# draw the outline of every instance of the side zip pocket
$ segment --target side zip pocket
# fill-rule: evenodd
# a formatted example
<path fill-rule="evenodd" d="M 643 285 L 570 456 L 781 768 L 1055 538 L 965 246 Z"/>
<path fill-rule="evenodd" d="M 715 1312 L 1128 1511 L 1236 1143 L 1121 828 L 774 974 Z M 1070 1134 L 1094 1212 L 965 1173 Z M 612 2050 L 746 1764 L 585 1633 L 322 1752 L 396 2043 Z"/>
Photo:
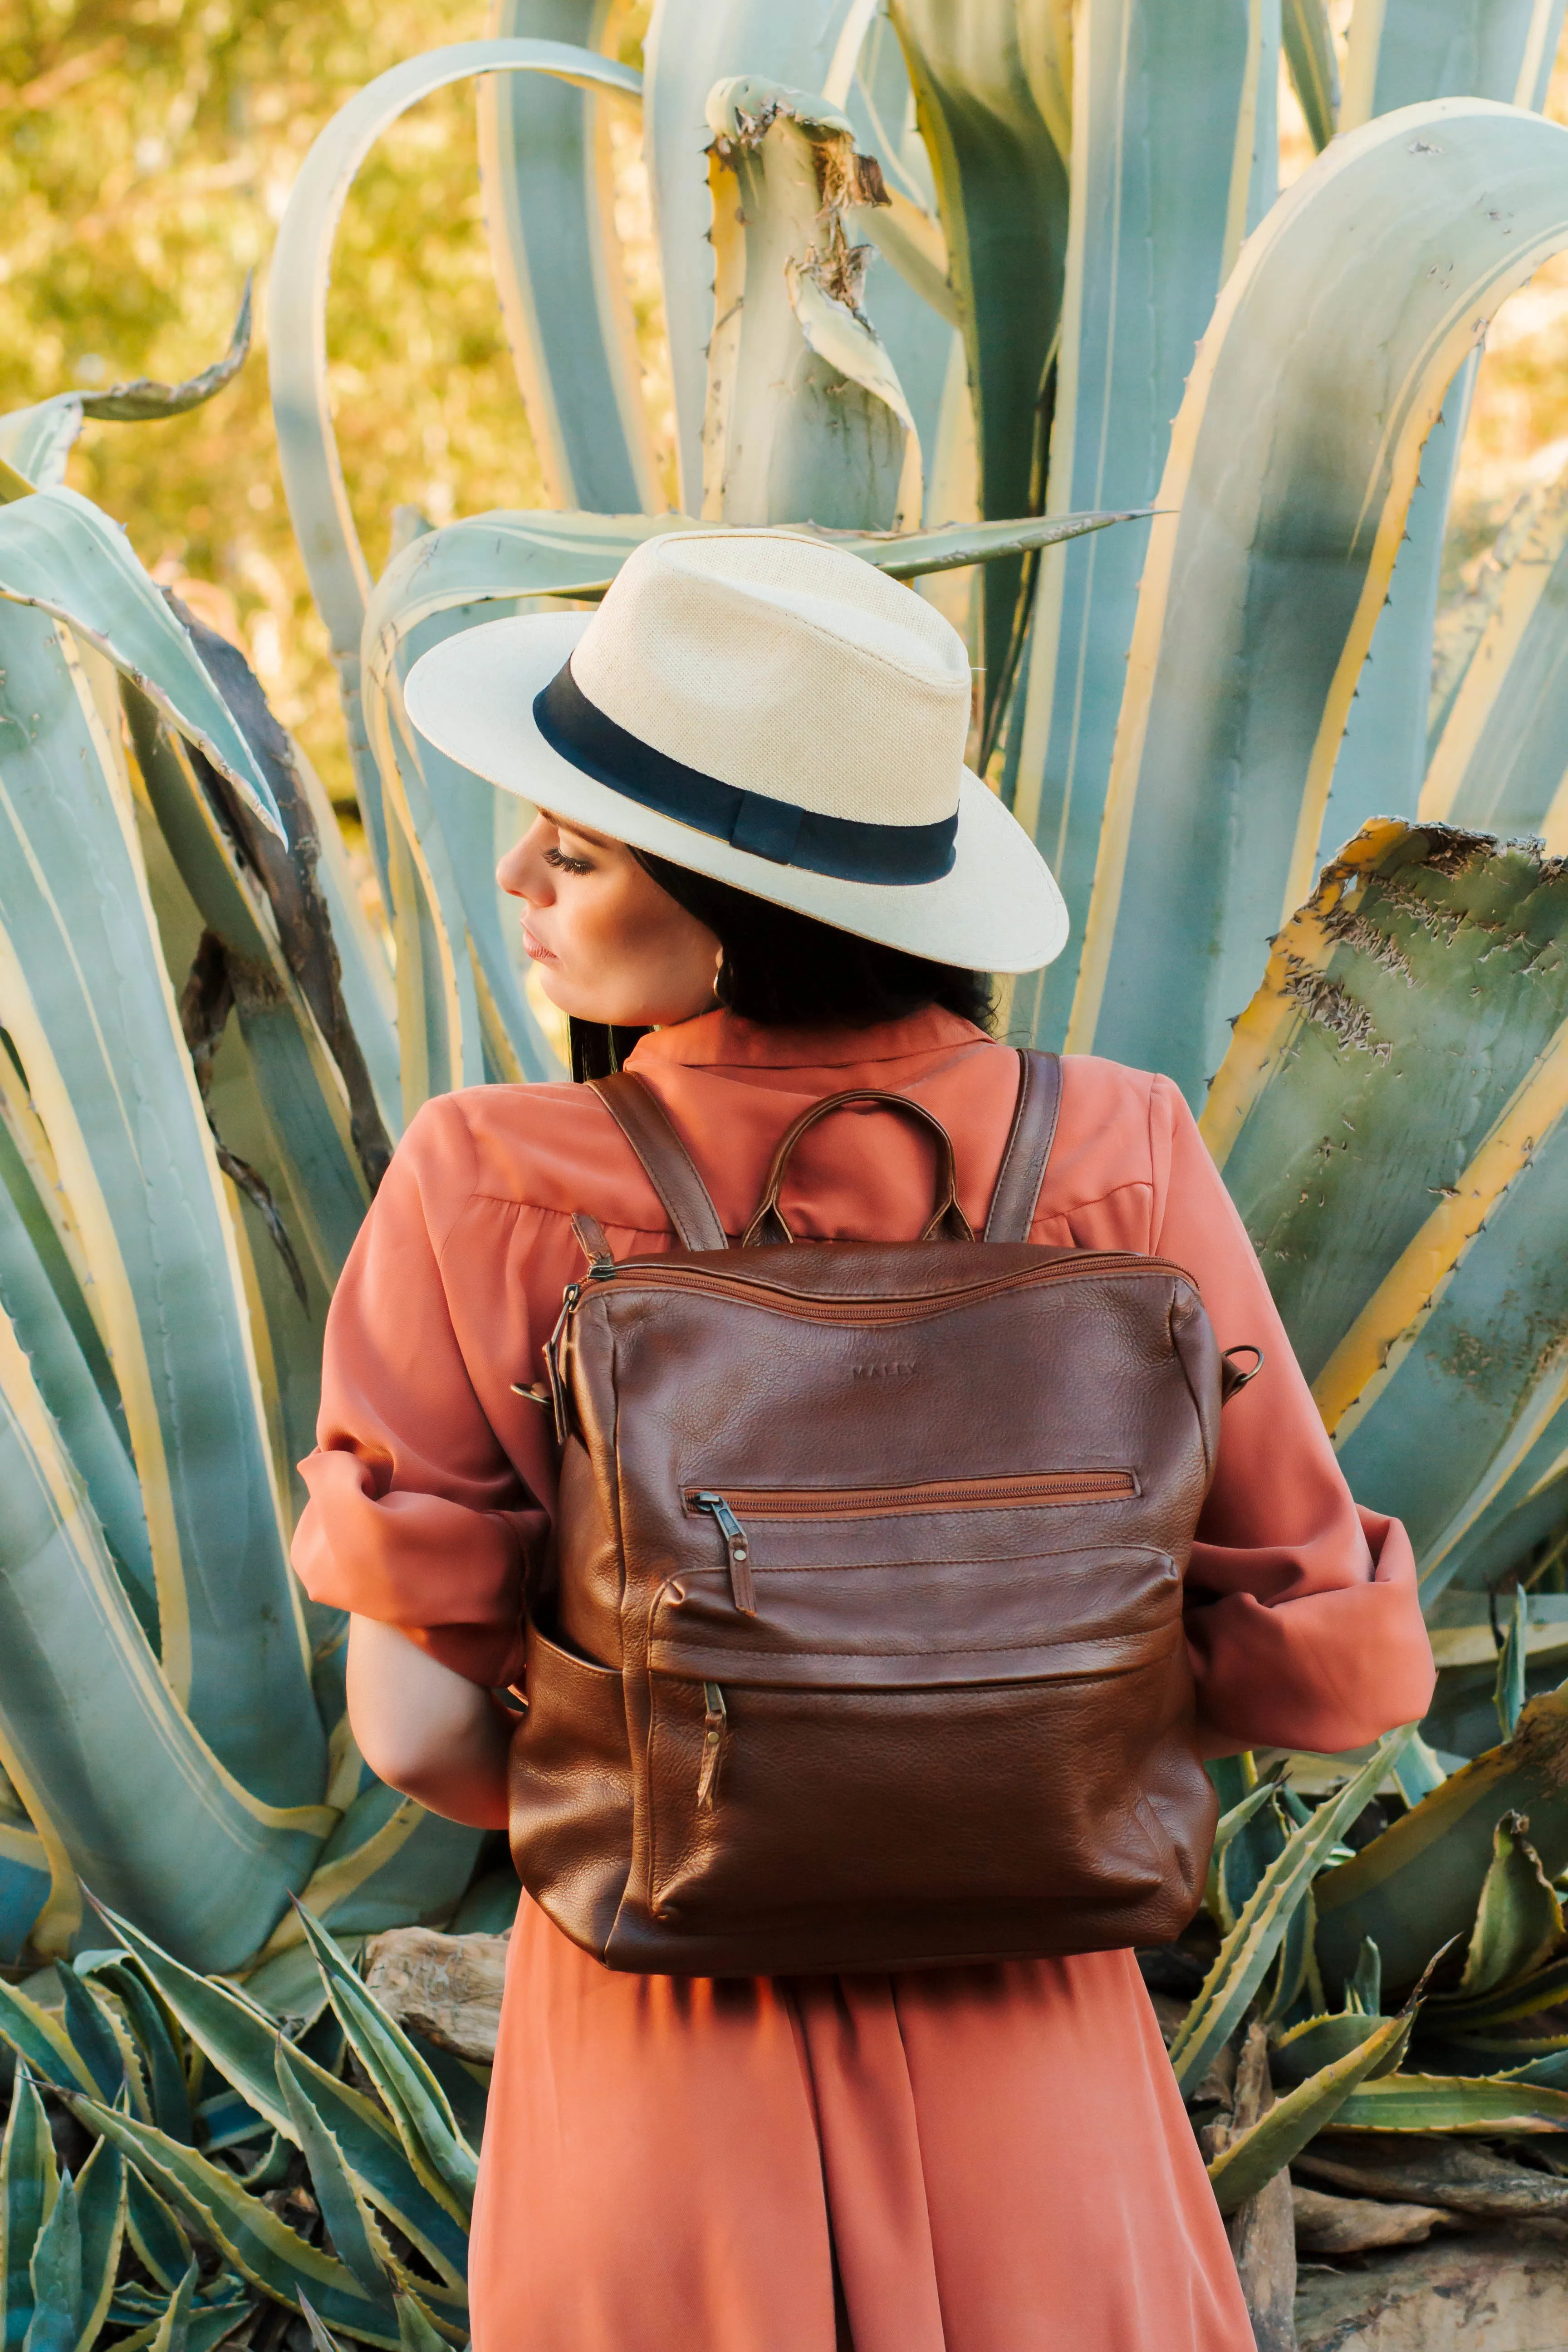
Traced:
<path fill-rule="evenodd" d="M 699 1811 L 710 1811 L 713 1807 L 728 1725 L 727 1712 L 721 1687 L 713 1682 L 705 1682 L 703 1685 L 705 1707 L 703 1748 L 698 1785 L 697 1802 Z"/>

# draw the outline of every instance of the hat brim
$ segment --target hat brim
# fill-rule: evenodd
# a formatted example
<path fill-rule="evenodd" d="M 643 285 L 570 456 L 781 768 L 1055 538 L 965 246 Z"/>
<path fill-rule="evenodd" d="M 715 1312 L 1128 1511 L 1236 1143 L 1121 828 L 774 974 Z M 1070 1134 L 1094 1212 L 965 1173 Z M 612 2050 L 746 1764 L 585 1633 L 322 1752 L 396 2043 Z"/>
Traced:
<path fill-rule="evenodd" d="M 954 864 L 940 880 L 907 886 L 845 880 L 773 862 L 645 806 L 579 770 L 544 740 L 533 718 L 533 699 L 564 663 L 594 616 L 575 612 L 513 616 L 477 625 L 437 643 L 416 663 L 405 684 L 405 705 L 413 725 L 446 755 L 492 783 L 569 821 L 868 940 L 954 966 L 1009 973 L 1037 970 L 1058 955 L 1068 935 L 1068 915 L 1053 875 L 1026 834 L 982 780 L 965 768 L 961 778 Z"/>

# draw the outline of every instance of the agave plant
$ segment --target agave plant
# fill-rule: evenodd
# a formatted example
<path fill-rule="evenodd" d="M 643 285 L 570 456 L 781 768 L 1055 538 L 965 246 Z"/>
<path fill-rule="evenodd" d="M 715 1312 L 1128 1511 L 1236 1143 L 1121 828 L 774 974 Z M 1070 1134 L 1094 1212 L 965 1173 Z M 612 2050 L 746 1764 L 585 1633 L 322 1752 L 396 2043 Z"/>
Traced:
<path fill-rule="evenodd" d="M 267 1953 L 294 1890 L 356 1928 L 458 1903 L 480 1842 L 368 1783 L 342 1718 L 340 1628 L 301 1606 L 287 1570 L 289 1465 L 308 1435 L 323 1305 L 387 1152 L 396 1055 L 374 946 L 357 919 L 332 824 L 246 677 L 226 679 L 141 570 L 119 530 L 57 480 L 68 435 L 37 415 L 9 421 L 0 521 L 5 727 L 0 1011 L 0 1259 L 6 1498 L 0 1745 L 7 1812 L 0 1853 L 7 1951 L 65 1952 L 80 1928 L 79 1874 L 209 1967 L 235 1967 Z"/>
<path fill-rule="evenodd" d="M 344 2334 L 393 2342 L 411 2294 L 446 2328 L 453 2249 L 369 2163 L 386 2137 L 275 2042 L 326 1943 L 405 1918 L 499 1925 L 512 1895 L 471 1834 L 432 1821 L 368 1779 L 342 1718 L 341 1624 L 297 1600 L 283 1570 L 292 1459 L 309 1442 L 323 1306 L 393 1139 L 431 1091 L 552 1074 L 492 881 L 517 806 L 415 736 L 401 698 L 408 667 L 439 635 L 543 599 L 592 602 L 644 536 L 702 522 L 816 528 L 931 595 L 971 635 L 976 757 L 1057 867 L 1075 920 L 1068 953 L 1012 991 L 1011 1034 L 1166 1069 L 1201 1111 L 1359 1497 L 1411 1527 L 1445 1675 L 1432 1719 L 1348 1769 L 1271 1757 L 1215 1767 L 1225 1807 L 1204 1927 L 1149 1972 L 1186 1995 L 1172 2049 L 1226 2207 L 1243 2207 L 1322 2132 L 1554 2134 L 1568 2125 L 1568 1972 L 1562 1918 L 1568 1462 L 1561 1157 L 1565 894 L 1553 859 L 1481 828 L 1568 839 L 1553 751 L 1568 498 L 1547 490 L 1507 529 L 1473 595 L 1436 624 L 1438 557 L 1475 353 L 1496 306 L 1568 237 L 1568 132 L 1539 114 L 1563 0 L 1361 0 L 1342 78 L 1321 0 L 833 0 L 821 12 L 658 0 L 643 79 L 601 52 L 609 12 L 587 0 L 503 0 L 493 37 L 413 59 L 365 88 L 316 141 L 280 224 L 268 305 L 274 410 L 292 520 L 338 665 L 359 799 L 395 955 L 361 918 L 329 807 L 232 651 L 168 608 L 106 520 L 59 485 L 79 395 L 0 423 L 0 656 L 9 727 L 0 737 L 0 1294 L 10 1319 L 0 1675 L 0 1907 L 12 1957 L 54 1961 L 67 2010 L 8 2014 L 22 2058 L 169 2208 L 209 2213 L 274 2193 L 270 2140 L 235 2190 L 148 2136 L 180 2134 L 72 2037 L 91 2006 L 121 2056 L 138 1984 L 256 2118 L 307 2157 L 338 2271 L 239 2271 Z M 324 340 L 331 239 L 354 173 L 383 129 L 427 91 L 477 77 L 489 237 L 523 397 L 555 505 L 400 529 L 381 579 L 369 575 L 335 457 Z M 662 511 L 597 120 L 609 101 L 642 104 L 674 387 L 679 505 Z M 1216 2063 L 1258 2026 L 1279 2096 L 1215 2131 Z M 1280 197 L 1274 104 L 1280 44 L 1320 159 Z M 440 2210 L 452 2181 L 405 2136 L 402 2076 L 361 2056 L 414 2173 Z M 83 1995 L 66 1961 L 90 1942 L 80 1884 L 115 1906 L 116 1957 Z M 72 2185 L 80 2214 L 112 2201 L 107 2168 Z M 140 387 L 141 414 L 200 394 Z"/>
<path fill-rule="evenodd" d="M 0 1954 L 66 1955 L 80 1937 L 85 1883 L 196 1967 L 245 1974 L 254 1996 L 286 2002 L 306 1961 L 291 1897 L 348 1936 L 412 1919 L 501 1925 L 517 1890 L 479 1834 L 430 1817 L 364 1770 L 344 1717 L 342 1616 L 302 1601 L 285 1564 L 299 1489 L 292 1465 L 311 1443 L 325 1303 L 404 1120 L 436 1089 L 553 1072 L 502 925 L 491 868 L 517 808 L 411 738 L 399 700 L 406 664 L 504 583 L 506 599 L 600 592 L 637 538 L 679 517 L 509 517 L 408 540 L 365 614 L 363 567 L 337 484 L 310 543 L 323 609 L 354 638 L 342 666 L 364 805 L 394 952 L 363 918 L 331 808 L 237 654 L 157 591 L 114 526 L 61 482 L 81 416 L 155 418 L 211 396 L 244 360 L 249 299 L 230 354 L 192 383 L 69 394 L 0 422 L 0 655 L 7 719 L 0 805 L 0 1291 L 6 1457 L 0 1653 Z M 724 172 L 772 173 L 781 194 L 779 300 L 771 315 L 755 283 L 729 388 L 721 501 L 758 471 L 751 390 L 792 347 L 805 420 L 786 455 L 799 490 L 872 560 L 906 577 L 1018 557 L 1110 518 L 1016 519 L 920 530 L 919 439 L 894 373 L 852 295 L 863 262 L 844 224 L 884 192 L 840 113 L 761 100 L 755 124 L 737 86 Z M 274 354 L 280 434 L 292 478 L 337 481 L 316 376 L 297 394 L 298 334 L 319 331 L 330 234 L 354 161 L 398 107 L 477 65 L 515 66 L 625 89 L 637 77 L 547 44 L 504 41 L 415 61 L 364 92 L 325 132 L 301 174 L 276 266 Z M 763 420 L 760 445 L 789 440 L 789 405 Z M 814 206 L 816 173 L 833 184 L 824 229 Z"/>
<path fill-rule="evenodd" d="M 700 520 L 885 530 L 946 522 L 959 494 L 1013 532 L 973 584 L 979 756 L 1061 874 L 1076 919 L 1069 954 L 1013 993 L 1013 1032 L 1166 1068 L 1203 1113 L 1360 1496 L 1411 1525 L 1443 1654 L 1455 1662 L 1426 1737 L 1381 1753 L 1320 1804 L 1303 1801 L 1287 1761 L 1222 1769 L 1227 1811 L 1211 1904 L 1220 1949 L 1173 2048 L 1194 2095 L 1251 2009 L 1267 2018 L 1284 2096 L 1215 2158 L 1222 2201 L 1241 2203 L 1322 2129 L 1557 2130 L 1568 2117 L 1552 2050 L 1488 2047 L 1480 2027 L 1523 1984 L 1533 2018 L 1557 1986 L 1556 1706 L 1544 1696 L 1551 1621 L 1492 1629 L 1499 1586 L 1552 1577 L 1568 1456 L 1559 1433 L 1563 1201 L 1552 1171 L 1562 921 L 1555 868 L 1454 826 L 1551 822 L 1551 706 L 1561 499 L 1514 526 L 1473 604 L 1446 622 L 1444 667 L 1430 712 L 1438 556 L 1475 353 L 1491 311 L 1568 234 L 1561 192 L 1568 134 L 1539 115 L 1563 9 L 1460 7 L 1359 7 L 1341 90 L 1322 9 L 1008 5 L 955 12 L 907 0 L 807 24 L 662 0 L 650 45 L 645 110 L 674 370 L 683 515 L 612 516 L 584 456 L 557 474 L 562 510 L 458 522 L 404 547 L 364 603 L 336 607 L 349 712 L 405 833 L 458 840 L 460 792 L 403 720 L 398 682 L 428 634 L 525 596 L 596 593 L 618 541 Z M 540 437 L 584 383 L 600 463 L 623 484 L 647 476 L 636 406 L 616 370 L 602 220 L 590 170 L 491 207 L 521 376 Z M 291 503 L 325 614 L 355 564 L 345 513 L 313 498 L 332 469 L 320 336 L 300 313 L 273 352 Z M 589 157 L 593 100 L 541 89 L 521 46 L 481 102 L 518 154 L 545 133 Z M 599 260 L 597 337 L 535 299 L 561 220 Z M 1277 200 L 1272 96 L 1280 39 L 1321 160 Z M 321 283 L 326 210 L 312 193 L 281 232 L 295 284 Z M 507 7 L 500 36 L 594 30 L 595 16 Z M 1144 509 L 1151 520 L 1068 537 L 1072 517 Z M 1033 544 L 1016 519 L 1037 509 L 1063 537 Z M 1528 1879 L 1530 1931 L 1498 1925 Z M 966 423 L 976 450 L 961 491 L 953 452 Z M 1309 897 L 1321 859 L 1348 832 L 1357 837 Z M 955 428 L 956 349 L 970 396 Z M 1487 752 L 1519 739 L 1503 780 Z"/>
<path fill-rule="evenodd" d="M 6 2342 L 85 2352 L 106 2325 L 160 2352 L 209 2352 L 268 2302 L 306 2316 L 320 2341 L 336 2328 L 362 2342 L 420 2352 L 467 2340 L 466 2260 L 484 2102 L 480 2085 L 448 2054 L 416 2044 L 360 1980 L 330 1935 L 301 1913 L 314 1989 L 304 1988 L 287 2026 L 231 1986 L 187 1970 L 140 1931 L 104 1910 L 99 1928 L 115 1940 L 56 1965 L 53 2009 L 0 1984 L 0 2032 L 15 2058 L 16 2077 L 0 2168 L 0 2249 Z M 73 2176 L 59 2167 L 45 2102 L 85 2148 Z"/>

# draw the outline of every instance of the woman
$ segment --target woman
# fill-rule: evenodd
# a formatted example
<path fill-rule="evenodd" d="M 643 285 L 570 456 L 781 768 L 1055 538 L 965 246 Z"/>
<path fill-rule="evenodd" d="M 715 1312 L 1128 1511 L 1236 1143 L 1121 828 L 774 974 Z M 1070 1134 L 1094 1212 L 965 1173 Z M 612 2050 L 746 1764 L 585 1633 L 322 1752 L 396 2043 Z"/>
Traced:
<path fill-rule="evenodd" d="M 475 2352 L 1246 2352 L 1252 2341 L 1224 2234 L 1131 1952 L 891 1975 L 728 1981 L 612 1974 L 566 1939 L 524 1895 L 513 1935 L 472 2248 Z M 551 999 L 578 1024 L 644 1034 L 629 1055 L 699 1163 L 728 1234 L 744 1230 L 779 1136 L 813 1098 L 862 1084 L 908 1094 L 954 1137 L 961 1204 L 978 1231 L 994 1183 L 1017 1087 L 1016 1059 L 991 1043 L 978 971 L 1033 969 L 1060 950 L 1066 914 L 1035 848 L 962 760 L 971 696 L 963 646 L 931 606 L 856 559 L 798 533 L 680 531 L 653 540 L 630 559 L 596 614 L 511 619 L 461 634 L 426 656 L 408 682 L 414 722 L 447 753 L 544 811 L 499 868 Z M 521 1569 L 546 1541 L 556 1491 L 552 1429 L 527 1390 L 580 1255 L 573 1213 L 595 1217 L 618 1257 L 672 1246 L 663 1211 L 625 1139 L 591 1090 L 563 1086 L 479 1088 L 429 1103 L 409 1129 L 344 1273 L 329 1325 L 320 1435 L 295 1559 L 311 1593 L 352 1611 L 349 1708 L 365 1758 L 389 1781 L 459 1821 L 505 1825 L 508 1724 L 488 1693 L 519 1675 Z M 1033 1240 L 1173 1257 L 1196 1277 L 1221 1345 L 1259 1343 L 1266 1369 L 1230 1406 L 1188 1578 L 1192 1661 L 1211 1753 L 1263 1742 L 1337 1750 L 1422 1713 L 1432 1676 L 1404 1530 L 1352 1506 L 1236 1213 L 1171 1083 L 1090 1058 L 1071 1059 Z M 930 1149 L 902 1118 L 816 1127 L 792 1164 L 791 1224 L 810 1236 L 912 1240 L 930 1212 Z"/>

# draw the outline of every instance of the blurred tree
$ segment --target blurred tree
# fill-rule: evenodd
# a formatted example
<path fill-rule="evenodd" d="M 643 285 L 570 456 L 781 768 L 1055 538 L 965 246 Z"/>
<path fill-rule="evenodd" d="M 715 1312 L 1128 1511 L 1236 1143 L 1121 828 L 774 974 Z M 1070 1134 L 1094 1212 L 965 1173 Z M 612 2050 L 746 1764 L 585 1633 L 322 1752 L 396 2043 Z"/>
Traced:
<path fill-rule="evenodd" d="M 359 86 L 406 56 L 486 31 L 486 0 L 0 0 L 0 409 L 142 374 L 174 380 L 209 362 L 226 343 L 247 271 L 260 289 L 258 347 L 237 383 L 203 410 L 153 426 L 89 423 L 71 461 L 71 483 L 125 522 L 140 555 L 165 581 L 196 576 L 202 616 L 243 644 L 281 718 L 300 737 L 337 799 L 352 794 L 333 675 L 287 520 L 268 405 L 264 281 L 277 222 L 299 165 L 318 129 Z M 329 325 L 344 467 L 371 564 L 384 562 L 392 507 L 406 501 L 439 523 L 460 512 L 542 503 L 542 484 L 493 291 L 480 207 L 472 84 L 430 99 L 396 125 L 366 164 L 351 196 L 337 247 Z M 627 9 L 620 53 L 638 63 L 644 7 Z M 636 248 L 636 118 L 623 142 Z M 640 310 L 658 345 L 651 268 L 637 271 Z"/>

